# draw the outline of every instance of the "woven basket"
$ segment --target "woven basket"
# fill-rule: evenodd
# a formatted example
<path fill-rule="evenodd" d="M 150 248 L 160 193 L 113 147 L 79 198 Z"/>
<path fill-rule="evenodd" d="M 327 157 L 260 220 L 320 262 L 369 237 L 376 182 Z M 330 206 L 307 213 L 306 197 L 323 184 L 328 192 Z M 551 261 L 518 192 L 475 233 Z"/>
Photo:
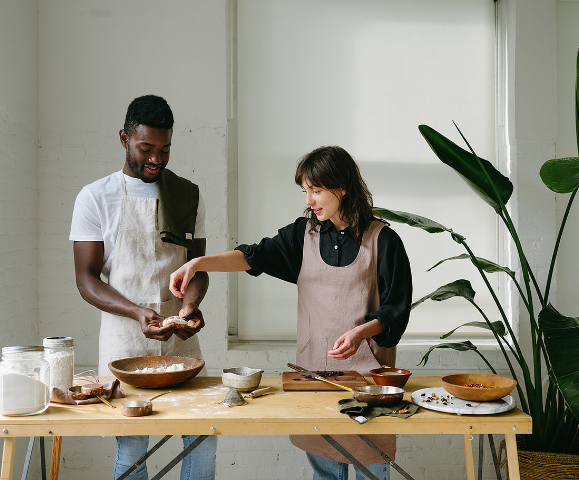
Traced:
<path fill-rule="evenodd" d="M 549 479 L 568 480 L 579 479 L 579 455 L 538 452 L 524 450 L 524 444 L 517 439 L 518 449 L 518 460 L 521 480 L 538 480 Z M 501 469 L 507 462 L 507 457 L 505 440 L 500 441 L 499 456 L 499 460 Z M 507 467 L 507 480 L 509 479 L 508 471 Z M 503 451 L 505 459 L 503 459 Z"/>

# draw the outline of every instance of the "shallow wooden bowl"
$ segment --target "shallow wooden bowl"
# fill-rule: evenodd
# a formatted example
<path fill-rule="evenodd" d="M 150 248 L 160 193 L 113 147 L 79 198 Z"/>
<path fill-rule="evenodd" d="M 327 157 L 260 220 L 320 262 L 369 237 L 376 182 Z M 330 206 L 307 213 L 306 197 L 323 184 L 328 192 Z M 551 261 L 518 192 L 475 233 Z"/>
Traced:
<path fill-rule="evenodd" d="M 439 380 L 442 387 L 453 396 L 465 400 L 478 401 L 480 402 L 497 400 L 507 395 L 516 387 L 517 383 L 515 380 L 504 376 L 492 374 L 476 374 L 456 374 L 444 376 Z M 468 386 L 471 385 L 482 385 L 482 387 L 478 386 Z"/>
<path fill-rule="evenodd" d="M 377 385 L 391 386 L 403 388 L 411 375 L 411 371 L 392 367 L 382 367 L 376 369 L 370 370 L 370 374 Z"/>
<path fill-rule="evenodd" d="M 162 388 L 181 384 L 195 377 L 202 369 L 205 363 L 202 359 L 174 356 L 144 356 L 142 357 L 133 357 L 116 360 L 109 363 L 108 366 L 113 375 L 121 381 L 135 387 L 148 388 Z M 151 368 L 166 367 L 181 363 L 185 364 L 186 369 L 181 371 L 167 372 L 140 373 L 135 371 L 145 368 Z"/>

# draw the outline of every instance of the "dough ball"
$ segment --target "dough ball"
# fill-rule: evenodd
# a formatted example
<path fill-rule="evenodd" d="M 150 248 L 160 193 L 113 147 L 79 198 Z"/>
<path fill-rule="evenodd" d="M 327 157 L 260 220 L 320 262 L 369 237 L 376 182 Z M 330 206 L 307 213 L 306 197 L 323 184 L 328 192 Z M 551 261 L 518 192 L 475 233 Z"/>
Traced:
<path fill-rule="evenodd" d="M 189 323 L 177 316 L 173 316 L 171 317 L 167 317 L 167 318 L 163 320 L 162 326 L 164 327 L 171 324 L 187 325 Z"/>

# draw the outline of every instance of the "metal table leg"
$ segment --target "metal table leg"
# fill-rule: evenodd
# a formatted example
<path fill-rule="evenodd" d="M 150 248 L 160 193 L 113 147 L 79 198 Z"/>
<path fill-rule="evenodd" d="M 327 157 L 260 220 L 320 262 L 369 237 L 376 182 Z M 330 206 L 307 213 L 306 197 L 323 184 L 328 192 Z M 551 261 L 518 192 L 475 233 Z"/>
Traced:
<path fill-rule="evenodd" d="M 500 467 L 495 447 L 493 436 L 492 434 L 488 434 L 489 443 L 490 445 L 493 462 L 495 468 L 495 472 L 497 477 L 497 480 L 502 480 L 502 476 L 500 471 Z"/>
<path fill-rule="evenodd" d="M 26 455 L 22 473 L 21 480 L 26 480 L 26 479 L 28 472 L 33 448 L 35 440 L 35 437 L 30 437 Z"/>
<path fill-rule="evenodd" d="M 46 468 L 45 447 L 45 442 L 44 437 L 40 437 L 40 445 L 41 465 L 41 470 L 42 480 L 46 480 Z"/>
<path fill-rule="evenodd" d="M 120 480 L 124 479 L 131 473 L 138 468 L 138 466 L 142 464 L 148 458 L 173 436 L 171 435 L 167 435 L 160 440 L 157 444 L 148 451 L 128 469 L 115 480 Z"/>
<path fill-rule="evenodd" d="M 380 480 L 374 475 L 363 465 L 337 442 L 329 435 L 321 435 L 321 437 L 329 443 L 339 452 L 362 472 L 368 479 L 373 480 Z"/>
<path fill-rule="evenodd" d="M 158 474 L 154 476 L 151 480 L 158 480 L 164 476 L 167 473 L 176 465 L 188 454 L 200 444 L 209 436 L 206 435 L 200 435 L 197 439 L 186 448 L 162 469 Z"/>
<path fill-rule="evenodd" d="M 497 480 L 502 480 L 499 463 L 496 451 L 492 434 L 487 434 L 493 460 L 493 464 L 495 469 Z M 484 434 L 479 434 L 479 452 L 478 475 L 478 480 L 482 480 L 483 459 L 484 447 Z"/>
<path fill-rule="evenodd" d="M 360 438 L 378 454 L 385 460 L 394 468 L 405 478 L 409 480 L 413 480 L 413 478 L 405 471 L 394 461 L 387 455 L 382 451 L 372 442 L 364 435 L 358 435 L 359 439 Z"/>

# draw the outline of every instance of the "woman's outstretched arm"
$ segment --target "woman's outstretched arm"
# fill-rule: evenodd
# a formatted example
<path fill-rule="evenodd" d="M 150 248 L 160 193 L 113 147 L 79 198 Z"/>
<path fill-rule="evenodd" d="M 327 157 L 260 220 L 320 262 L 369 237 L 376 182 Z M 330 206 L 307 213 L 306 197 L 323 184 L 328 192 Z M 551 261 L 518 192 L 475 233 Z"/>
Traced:
<path fill-rule="evenodd" d="M 193 277 L 197 271 L 208 272 L 224 272 L 247 271 L 250 267 L 241 251 L 231 251 L 209 256 L 202 256 L 195 258 L 188 262 L 171 274 L 169 287 L 171 292 L 178 298 L 183 298 L 187 289 L 189 282 Z"/>

